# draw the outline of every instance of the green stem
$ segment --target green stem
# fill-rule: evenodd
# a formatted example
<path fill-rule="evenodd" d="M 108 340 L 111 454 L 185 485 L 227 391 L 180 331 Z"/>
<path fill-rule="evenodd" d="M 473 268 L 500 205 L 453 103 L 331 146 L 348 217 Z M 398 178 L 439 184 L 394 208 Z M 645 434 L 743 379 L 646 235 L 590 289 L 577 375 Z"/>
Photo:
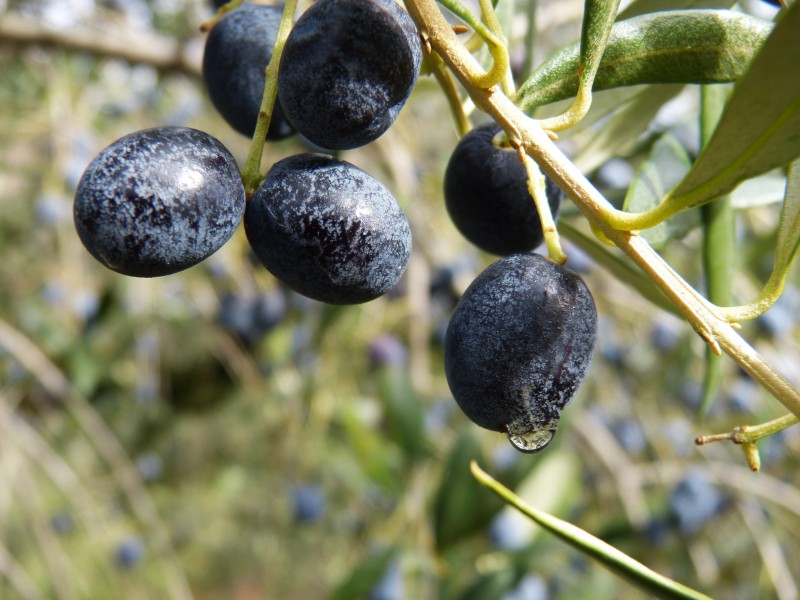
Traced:
<path fill-rule="evenodd" d="M 533 71 L 535 56 L 536 13 L 537 13 L 538 0 L 528 0 L 525 5 L 526 7 L 526 14 L 527 28 L 524 41 L 525 45 L 525 55 L 522 65 L 521 72 L 525 77 Z"/>
<path fill-rule="evenodd" d="M 203 22 L 199 27 L 200 31 L 205 32 L 210 31 L 217 22 L 226 14 L 241 5 L 244 0 L 230 0 L 226 4 L 222 5 L 211 18 Z"/>
<path fill-rule="evenodd" d="M 571 199 L 591 224 L 631 258 L 653 281 L 682 315 L 715 352 L 724 351 L 789 410 L 800 418 L 800 393 L 743 339 L 727 319 L 721 317 L 718 310 L 685 281 L 637 234 L 617 229 L 610 216 L 614 208 L 594 187 L 579 170 L 556 146 L 538 122 L 528 117 L 506 96 L 496 90 L 487 90 L 475 84 L 472 74 L 480 71 L 480 66 L 457 40 L 451 26 L 444 18 L 433 0 L 406 0 L 406 4 L 413 19 L 430 40 L 433 49 L 437 51 L 465 88 L 474 102 L 504 129 L 512 142 L 522 147 Z"/>
<path fill-rule="evenodd" d="M 734 275 L 734 214 L 729 197 L 725 196 L 701 207 L 701 212 L 703 223 L 703 266 L 706 282 L 706 295 L 709 301 L 718 306 L 726 306 L 732 303 L 731 283 Z M 700 133 L 702 147 L 707 145 L 724 110 L 727 97 L 727 93 L 724 87 L 707 85 L 701 88 Z M 706 371 L 702 401 L 700 405 L 700 414 L 705 415 L 721 383 L 722 371 L 721 357 L 706 349 Z"/>
<path fill-rule="evenodd" d="M 517 153 L 527 172 L 527 184 L 529 192 L 533 199 L 539 216 L 542 230 L 550 259 L 555 262 L 562 265 L 567 262 L 567 258 L 561 247 L 559 236 L 547 197 L 546 180 L 538 166 L 531 157 L 526 154 L 523 149 L 519 148 Z"/>
<path fill-rule="evenodd" d="M 783 416 L 762 424 L 756 425 L 744 425 L 736 428 L 732 431 L 727 433 L 706 435 L 696 438 L 695 443 L 701 445 L 722 441 L 731 441 L 738 445 L 749 444 L 754 444 L 760 440 L 775 434 L 796 424 L 800 423 L 800 418 L 793 414 L 787 414 Z"/>
<path fill-rule="evenodd" d="M 489 489 L 506 502 L 517 509 L 545 529 L 580 552 L 596 560 L 617 575 L 624 578 L 637 587 L 658 598 L 710 600 L 706 595 L 657 573 L 609 544 L 572 524 L 531 506 L 522 501 L 516 494 L 498 482 L 479 467 L 473 460 L 470 464 L 472 474 L 479 483 Z"/>
<path fill-rule="evenodd" d="M 249 198 L 257 189 L 262 179 L 261 170 L 261 161 L 277 92 L 278 74 L 280 62 L 284 45 L 292 27 L 297 6 L 298 0 L 286 0 L 283 10 L 271 58 L 266 68 L 266 78 L 262 101 L 256 124 L 255 131 L 242 174 L 246 193 Z"/>
<path fill-rule="evenodd" d="M 441 4 L 460 18 L 485 40 L 488 45 L 493 61 L 492 67 L 486 72 L 478 65 L 470 71 L 470 78 L 474 84 L 484 89 L 490 89 L 505 80 L 510 66 L 508 51 L 504 40 L 498 37 L 457 0 L 439 0 Z M 484 15 L 494 16 L 493 8 L 488 0 L 480 0 Z M 425 32 L 425 28 L 420 28 L 420 32 Z M 453 33 L 451 28 L 449 33 Z"/>

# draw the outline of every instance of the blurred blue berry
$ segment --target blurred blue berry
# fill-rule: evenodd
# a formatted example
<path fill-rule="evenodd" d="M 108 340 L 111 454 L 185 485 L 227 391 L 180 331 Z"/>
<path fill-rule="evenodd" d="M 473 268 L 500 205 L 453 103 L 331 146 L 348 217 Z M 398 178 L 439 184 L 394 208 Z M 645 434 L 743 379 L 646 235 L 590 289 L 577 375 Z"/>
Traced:
<path fill-rule="evenodd" d="M 643 452 L 647 447 L 648 442 L 643 429 L 637 421 L 632 419 L 626 419 L 617 421 L 611 425 L 611 431 L 624 450 L 632 454 L 637 454 Z"/>
<path fill-rule="evenodd" d="M 663 351 L 668 351 L 674 349 L 680 339 L 680 335 L 678 331 L 667 323 L 658 319 L 653 325 L 650 338 L 653 345 L 656 349 Z"/>
<path fill-rule="evenodd" d="M 54 532 L 60 535 L 64 535 L 72 532 L 76 526 L 73 518 L 68 512 L 60 512 L 55 514 L 51 517 L 50 524 Z"/>
<path fill-rule="evenodd" d="M 404 367 L 408 361 L 408 352 L 404 343 L 395 335 L 388 333 L 381 335 L 371 342 L 369 346 L 369 358 L 370 366 L 374 368 L 387 367 L 397 368 Z"/>
<path fill-rule="evenodd" d="M 759 397 L 759 386 L 754 380 L 747 378 L 739 378 L 733 384 L 729 390 L 728 395 L 728 400 L 732 410 L 739 413 L 755 413 L 758 407 Z"/>
<path fill-rule="evenodd" d="M 547 600 L 550 596 L 548 586 L 546 581 L 540 577 L 534 574 L 529 574 L 522 578 L 522 579 L 516 587 L 504 595 L 502 600 Z"/>
<path fill-rule="evenodd" d="M 143 542 L 137 538 L 129 538 L 118 545 L 116 553 L 116 564 L 121 568 L 131 568 L 138 564 L 143 557 L 145 548 Z"/>
<path fill-rule="evenodd" d="M 326 509 L 326 499 L 324 493 L 319 486 L 311 484 L 297 486 L 293 489 L 292 494 L 293 512 L 295 521 L 299 523 L 310 523 L 319 520 L 323 515 Z"/>
<path fill-rule="evenodd" d="M 156 454 L 152 452 L 148 452 L 139 456 L 136 462 L 137 469 L 142 479 L 146 482 L 151 482 L 156 480 L 161 477 L 163 470 L 163 463 L 160 457 Z"/>
<path fill-rule="evenodd" d="M 369 600 L 404 600 L 406 597 L 405 593 L 403 575 L 399 561 L 395 559 L 391 561 L 382 577 L 369 593 Z"/>
<path fill-rule="evenodd" d="M 671 511 L 681 531 L 689 534 L 697 532 L 719 512 L 723 505 L 723 497 L 717 488 L 702 470 L 694 469 L 687 472 L 670 494 L 669 499 Z"/>
<path fill-rule="evenodd" d="M 523 548 L 530 542 L 529 531 L 523 528 L 519 527 L 519 523 L 514 517 L 513 513 L 503 510 L 492 519 L 489 529 L 489 537 L 492 542 L 498 549 L 511 551 Z"/>

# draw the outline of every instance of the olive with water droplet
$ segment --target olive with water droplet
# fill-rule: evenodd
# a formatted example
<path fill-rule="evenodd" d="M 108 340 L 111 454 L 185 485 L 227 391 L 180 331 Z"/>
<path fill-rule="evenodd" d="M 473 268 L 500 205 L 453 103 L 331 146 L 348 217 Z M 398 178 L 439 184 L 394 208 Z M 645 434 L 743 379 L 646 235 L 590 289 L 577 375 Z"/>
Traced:
<path fill-rule="evenodd" d="M 535 452 L 544 448 L 553 439 L 562 411 L 586 377 L 594 350 L 597 330 L 596 307 L 591 294 L 581 278 L 570 270 L 535 253 L 522 253 L 502 258 L 483 271 L 468 288 L 457 305 L 449 324 L 445 340 L 445 370 L 449 386 L 456 401 L 467 416 L 481 427 L 506 433 L 514 447 L 524 452 Z"/>

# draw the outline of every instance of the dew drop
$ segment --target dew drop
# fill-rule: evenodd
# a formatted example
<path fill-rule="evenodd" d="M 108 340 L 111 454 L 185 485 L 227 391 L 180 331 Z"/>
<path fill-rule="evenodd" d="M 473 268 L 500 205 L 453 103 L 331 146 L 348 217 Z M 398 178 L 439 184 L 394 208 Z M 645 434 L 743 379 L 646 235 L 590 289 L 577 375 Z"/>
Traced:
<path fill-rule="evenodd" d="M 518 450 L 525 453 L 535 453 L 545 448 L 550 443 L 553 438 L 555 433 L 555 428 L 548 430 L 539 430 L 530 432 L 523 434 L 514 434 L 509 432 L 508 438 L 512 445 Z"/>

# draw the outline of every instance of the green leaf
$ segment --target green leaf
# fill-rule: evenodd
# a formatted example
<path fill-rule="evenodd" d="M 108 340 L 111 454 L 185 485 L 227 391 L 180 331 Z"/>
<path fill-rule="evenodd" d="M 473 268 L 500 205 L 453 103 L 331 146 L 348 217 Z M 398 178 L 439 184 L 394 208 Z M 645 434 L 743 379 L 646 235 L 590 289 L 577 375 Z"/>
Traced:
<path fill-rule="evenodd" d="M 779 273 L 787 274 L 800 245 L 800 160 L 790 166 L 785 198 L 781 212 L 776 245 L 775 264 L 774 270 Z"/>
<path fill-rule="evenodd" d="M 668 299 L 656 286 L 651 279 L 647 276 L 630 261 L 596 239 L 587 235 L 575 228 L 565 220 L 561 220 L 558 225 L 559 231 L 564 234 L 566 238 L 577 246 L 612 274 L 617 279 L 632 287 L 642 296 L 660 308 L 677 315 L 675 308 Z"/>
<path fill-rule="evenodd" d="M 743 182 L 732 191 L 730 195 L 732 205 L 734 209 L 749 209 L 784 201 L 786 189 L 786 174 L 781 170 L 775 170 L 766 174 Z"/>
<path fill-rule="evenodd" d="M 631 212 L 644 212 L 658 205 L 671 189 L 680 182 L 691 167 L 691 159 L 681 144 L 671 134 L 665 134 L 655 142 L 647 159 L 642 163 L 629 188 L 623 206 L 624 210 Z M 662 248 L 670 239 L 679 238 L 698 222 L 696 212 L 684 212 L 649 229 L 642 231 L 641 235 L 656 249 Z"/>
<path fill-rule="evenodd" d="M 428 450 L 428 440 L 425 434 L 424 423 L 424 405 L 420 396 L 415 392 L 405 371 L 395 368 L 385 368 L 380 374 L 379 379 L 381 399 L 385 409 L 386 417 L 386 429 L 389 437 L 401 447 L 407 459 L 412 463 L 423 456 Z"/>
<path fill-rule="evenodd" d="M 594 91 L 647 83 L 718 83 L 736 81 L 744 72 L 752 58 L 764 42 L 773 26 L 769 22 L 750 16 L 726 10 L 691 10 L 647 14 L 614 24 L 594 82 Z M 516 102 L 526 112 L 532 111 L 535 107 L 574 96 L 578 89 L 579 44 L 575 43 L 556 53 L 533 73 L 518 91 Z"/>
<path fill-rule="evenodd" d="M 579 86 L 591 88 L 591 87 L 612 30 L 620 0 L 585 0 L 579 54 Z"/>
<path fill-rule="evenodd" d="M 468 468 L 470 460 L 483 460 L 484 455 L 481 445 L 479 435 L 493 435 L 469 424 L 463 430 L 456 441 L 442 473 L 440 484 L 435 497 L 433 511 L 434 528 L 437 548 L 442 551 L 464 538 L 485 529 L 496 514 L 503 508 L 503 504 L 490 496 L 474 497 L 474 484 Z M 497 476 L 507 485 L 516 486 L 544 463 L 539 460 L 532 460 L 532 456 L 522 456 Z M 503 443 L 508 443 L 503 435 Z M 465 502 L 465 497 L 471 500 Z"/>
<path fill-rule="evenodd" d="M 800 3 L 796 3 L 782 12 L 783 17 L 765 43 L 747 72 L 737 84 L 712 138 L 684 180 L 670 195 L 667 201 L 682 209 L 703 204 L 734 189 L 740 182 L 791 162 L 800 155 L 800 34 Z"/>
<path fill-rule="evenodd" d="M 459 600 L 484 600 L 492 598 L 503 598 L 507 593 L 511 591 L 515 584 L 515 573 L 511 570 L 507 569 L 489 573 L 478 578 L 459 598 Z"/>
<path fill-rule="evenodd" d="M 479 18 L 472 13 L 467 7 L 458 0 L 436 0 L 449 11 L 458 17 L 486 40 L 496 44 L 500 43 L 494 35 Z"/>
<path fill-rule="evenodd" d="M 583 554 L 598 561 L 611 571 L 645 592 L 658 598 L 671 599 L 711 600 L 708 596 L 672 580 L 655 572 L 609 544 L 574 525 L 524 503 L 518 496 L 479 468 L 475 461 L 471 465 L 473 475 L 479 483 L 487 487 L 499 497 L 522 512 L 542 527 Z"/>
<path fill-rule="evenodd" d="M 637 0 L 618 14 L 618 21 L 624 20 L 633 17 L 654 12 L 694 9 L 722 9 L 729 8 L 736 2 L 733 0 L 659 0 L 657 3 L 652 0 Z"/>
<path fill-rule="evenodd" d="M 433 509 L 434 529 L 437 548 L 441 551 L 461 539 L 487 526 L 491 519 L 504 506 L 497 499 L 489 496 L 476 497 L 472 491 L 474 485 L 467 466 L 471 460 L 483 460 L 483 453 L 473 427 L 466 427 L 456 441 L 452 452 L 445 466 L 439 488 L 436 495 Z"/>

